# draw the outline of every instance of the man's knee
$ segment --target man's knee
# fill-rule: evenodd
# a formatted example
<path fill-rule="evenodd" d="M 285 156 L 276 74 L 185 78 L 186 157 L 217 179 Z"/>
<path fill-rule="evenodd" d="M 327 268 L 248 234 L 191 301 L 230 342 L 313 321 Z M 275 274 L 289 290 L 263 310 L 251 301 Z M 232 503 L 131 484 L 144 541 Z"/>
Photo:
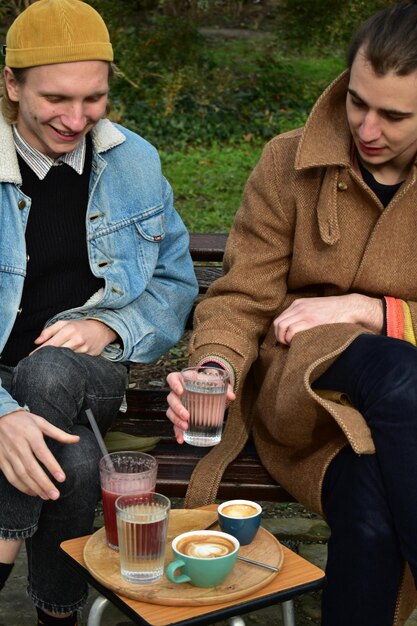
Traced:
<path fill-rule="evenodd" d="M 385 367 L 388 372 L 392 371 L 397 373 L 401 376 L 413 376 L 417 377 L 417 347 L 408 342 L 391 338 L 386 338 L 386 349 L 381 356 L 381 365 L 385 364 Z"/>
<path fill-rule="evenodd" d="M 12 386 L 12 396 L 23 406 L 27 406 L 31 412 L 40 415 L 58 427 L 66 429 L 71 427 L 83 403 L 85 383 L 85 375 L 73 357 L 73 353 L 70 349 L 47 346 L 20 361 L 14 371 Z"/>
<path fill-rule="evenodd" d="M 22 387 L 28 391 L 37 390 L 38 392 L 50 395 L 55 393 L 63 386 L 67 387 L 70 384 L 74 385 L 74 375 L 77 369 L 76 364 L 72 358 L 72 351 L 66 348 L 59 348 L 51 346 L 47 346 L 20 361 L 15 370 L 13 384 L 18 392 Z"/>
<path fill-rule="evenodd" d="M 346 365 L 357 370 L 352 400 L 365 416 L 369 411 L 380 414 L 382 406 L 385 409 L 400 406 L 404 409 L 403 413 L 407 415 L 414 412 L 413 408 L 417 408 L 417 347 L 408 342 L 389 337 L 364 334 L 357 338 L 347 352 L 348 360 Z M 354 366 L 360 364 L 356 369 Z"/>
<path fill-rule="evenodd" d="M 53 451 L 66 476 L 65 482 L 57 486 L 61 493 L 61 497 L 75 493 L 84 500 L 91 500 L 94 504 L 100 496 L 99 475 L 98 465 L 102 454 L 94 434 L 87 426 L 77 425 L 72 429 L 72 433 L 80 436 L 79 442 L 71 445 L 59 446 L 59 450 Z"/>

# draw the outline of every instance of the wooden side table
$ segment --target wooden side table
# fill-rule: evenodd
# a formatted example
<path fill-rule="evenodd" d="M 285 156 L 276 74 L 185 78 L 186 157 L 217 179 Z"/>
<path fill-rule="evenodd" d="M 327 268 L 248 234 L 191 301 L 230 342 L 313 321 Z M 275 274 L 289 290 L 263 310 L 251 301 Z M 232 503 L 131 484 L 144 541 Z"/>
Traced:
<path fill-rule="evenodd" d="M 144 626 L 205 626 L 227 618 L 233 626 L 243 625 L 244 621 L 237 616 L 278 603 L 282 603 L 284 622 L 284 626 L 295 626 L 293 603 L 294 598 L 302 594 L 320 589 L 324 582 L 324 571 L 307 561 L 284 546 L 284 562 L 281 572 L 267 585 L 256 592 L 234 601 L 205 606 L 163 606 L 130 599 L 117 594 L 104 586 L 91 576 L 84 563 L 83 550 L 89 536 L 64 541 L 61 545 L 61 553 L 69 565 L 102 594 L 103 598 L 97 598 L 92 608 L 87 626 L 99 626 L 102 613 L 109 600 L 135 623 Z"/>

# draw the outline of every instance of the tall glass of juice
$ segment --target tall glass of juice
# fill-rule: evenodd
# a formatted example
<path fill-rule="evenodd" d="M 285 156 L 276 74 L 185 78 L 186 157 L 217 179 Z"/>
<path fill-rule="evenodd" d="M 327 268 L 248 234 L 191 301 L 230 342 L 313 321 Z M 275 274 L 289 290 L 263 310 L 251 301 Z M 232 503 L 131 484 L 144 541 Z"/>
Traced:
<path fill-rule="evenodd" d="M 155 491 L 158 461 L 150 455 L 142 452 L 120 451 L 122 452 L 114 452 L 104 456 L 100 461 L 99 466 L 102 495 L 104 521 L 107 543 L 110 548 L 117 550 L 119 549 L 116 520 L 115 500 L 121 495 L 130 494 L 150 494 Z"/>

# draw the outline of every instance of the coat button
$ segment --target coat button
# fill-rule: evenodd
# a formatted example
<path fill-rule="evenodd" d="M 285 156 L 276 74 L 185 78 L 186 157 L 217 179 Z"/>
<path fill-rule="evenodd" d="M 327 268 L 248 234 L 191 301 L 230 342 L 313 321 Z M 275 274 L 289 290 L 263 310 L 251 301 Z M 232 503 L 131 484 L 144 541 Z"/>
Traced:
<path fill-rule="evenodd" d="M 346 191 L 348 188 L 347 184 L 345 182 L 339 181 L 337 185 L 338 190 L 342 191 Z"/>
<path fill-rule="evenodd" d="M 18 208 L 21 209 L 25 208 L 26 206 L 26 201 L 24 200 L 20 200 L 18 203 Z"/>

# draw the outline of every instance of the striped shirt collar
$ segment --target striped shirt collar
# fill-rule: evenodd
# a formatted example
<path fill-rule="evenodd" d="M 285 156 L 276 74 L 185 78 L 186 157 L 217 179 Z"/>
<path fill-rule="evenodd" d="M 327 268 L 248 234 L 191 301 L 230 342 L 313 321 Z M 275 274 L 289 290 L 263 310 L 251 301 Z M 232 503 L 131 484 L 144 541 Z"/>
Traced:
<path fill-rule="evenodd" d="M 83 171 L 86 151 L 86 141 L 85 136 L 73 151 L 64 154 L 55 159 L 43 154 L 39 151 L 28 144 L 28 143 L 19 133 L 15 125 L 13 125 L 14 142 L 16 150 L 34 172 L 40 180 L 44 179 L 52 167 L 60 164 L 65 163 L 81 175 Z"/>

